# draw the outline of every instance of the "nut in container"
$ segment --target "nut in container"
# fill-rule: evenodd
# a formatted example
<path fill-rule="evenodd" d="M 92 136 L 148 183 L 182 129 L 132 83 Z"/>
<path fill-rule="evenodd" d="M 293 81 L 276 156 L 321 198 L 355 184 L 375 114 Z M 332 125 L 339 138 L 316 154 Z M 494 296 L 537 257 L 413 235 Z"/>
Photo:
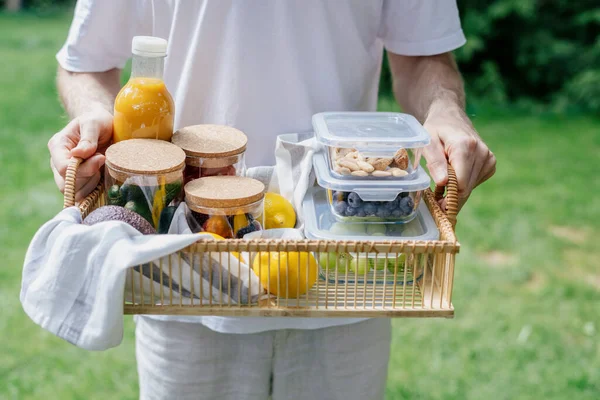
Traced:
<path fill-rule="evenodd" d="M 411 179 L 417 172 L 423 149 L 430 141 L 429 134 L 412 115 L 397 113 L 367 112 L 327 112 L 313 115 L 313 125 L 317 141 L 326 149 L 325 153 L 328 166 L 333 176 L 353 179 L 382 180 Z"/>

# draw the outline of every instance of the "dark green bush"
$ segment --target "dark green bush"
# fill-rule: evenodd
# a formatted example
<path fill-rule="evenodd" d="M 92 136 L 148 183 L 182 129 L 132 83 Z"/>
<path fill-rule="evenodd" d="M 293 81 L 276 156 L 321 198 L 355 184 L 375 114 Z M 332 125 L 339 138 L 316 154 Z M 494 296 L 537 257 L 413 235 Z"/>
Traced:
<path fill-rule="evenodd" d="M 497 104 L 539 102 L 553 105 L 556 110 L 563 111 L 575 109 L 600 112 L 600 3 L 596 0 L 458 0 L 463 28 L 468 40 L 467 44 L 455 53 L 463 74 L 470 97 Z M 382 91 L 389 90 L 389 72 L 384 68 L 382 79 Z"/>

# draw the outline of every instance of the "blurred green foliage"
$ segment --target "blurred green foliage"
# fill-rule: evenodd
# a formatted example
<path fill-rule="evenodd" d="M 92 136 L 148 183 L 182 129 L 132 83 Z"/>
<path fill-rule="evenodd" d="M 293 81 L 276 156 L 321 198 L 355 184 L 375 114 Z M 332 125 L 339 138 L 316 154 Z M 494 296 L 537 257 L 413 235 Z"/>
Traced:
<path fill-rule="evenodd" d="M 600 112 L 600 1 L 593 0 L 458 0 L 463 30 L 467 38 L 467 44 L 455 52 L 471 101 L 482 101 L 499 105 L 514 104 L 526 106 L 541 102 L 549 104 L 557 111 L 572 111 L 576 110 Z M 381 90 L 389 90 L 391 86 L 389 72 L 384 65 Z"/>

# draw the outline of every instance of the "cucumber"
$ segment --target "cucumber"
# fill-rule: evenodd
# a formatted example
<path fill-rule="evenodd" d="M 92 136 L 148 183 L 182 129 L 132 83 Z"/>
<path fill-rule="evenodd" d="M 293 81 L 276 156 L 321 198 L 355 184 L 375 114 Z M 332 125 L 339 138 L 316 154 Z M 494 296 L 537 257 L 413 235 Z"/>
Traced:
<path fill-rule="evenodd" d="M 125 202 L 125 198 L 121 195 L 121 193 L 119 185 L 115 184 L 110 187 L 107 192 L 108 200 L 108 205 L 124 206 Z"/>
<path fill-rule="evenodd" d="M 159 221 L 158 228 L 158 234 L 167 234 L 169 230 L 172 221 L 177 208 L 176 206 L 167 206 L 162 210 Z"/>
<path fill-rule="evenodd" d="M 142 189 L 139 186 L 130 184 L 123 184 L 120 189 L 121 195 L 124 198 L 126 202 L 133 201 L 137 203 L 143 203 L 141 202 L 147 203 L 147 200 Z"/>
<path fill-rule="evenodd" d="M 176 182 L 169 183 L 165 185 L 165 205 L 169 205 L 176 197 L 180 195 L 182 187 L 182 183 L 178 181 Z"/>
<path fill-rule="evenodd" d="M 124 208 L 137 213 L 150 223 L 153 227 L 154 225 L 152 215 L 144 199 L 144 202 L 129 201 L 125 204 Z"/>

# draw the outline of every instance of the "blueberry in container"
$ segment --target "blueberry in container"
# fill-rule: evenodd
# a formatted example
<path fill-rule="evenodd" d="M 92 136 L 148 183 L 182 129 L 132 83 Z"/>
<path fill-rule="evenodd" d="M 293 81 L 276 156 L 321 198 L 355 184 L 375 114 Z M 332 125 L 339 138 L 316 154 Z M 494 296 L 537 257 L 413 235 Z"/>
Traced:
<path fill-rule="evenodd" d="M 381 112 L 326 112 L 313 115 L 312 121 L 316 139 L 323 146 L 328 168 L 333 176 L 361 180 L 395 180 L 410 179 L 417 174 L 423 148 L 430 143 L 430 136 L 420 123 L 411 115 L 399 113 Z"/>
<path fill-rule="evenodd" d="M 422 168 L 418 167 L 411 179 L 399 180 L 371 180 L 367 179 L 357 180 L 334 175 L 328 166 L 326 156 L 323 151 L 318 151 L 313 158 L 313 163 L 318 184 L 329 192 L 327 198 L 332 214 L 341 222 L 400 223 L 407 223 L 414 219 L 422 196 L 422 191 L 430 187 L 430 178 Z"/>

